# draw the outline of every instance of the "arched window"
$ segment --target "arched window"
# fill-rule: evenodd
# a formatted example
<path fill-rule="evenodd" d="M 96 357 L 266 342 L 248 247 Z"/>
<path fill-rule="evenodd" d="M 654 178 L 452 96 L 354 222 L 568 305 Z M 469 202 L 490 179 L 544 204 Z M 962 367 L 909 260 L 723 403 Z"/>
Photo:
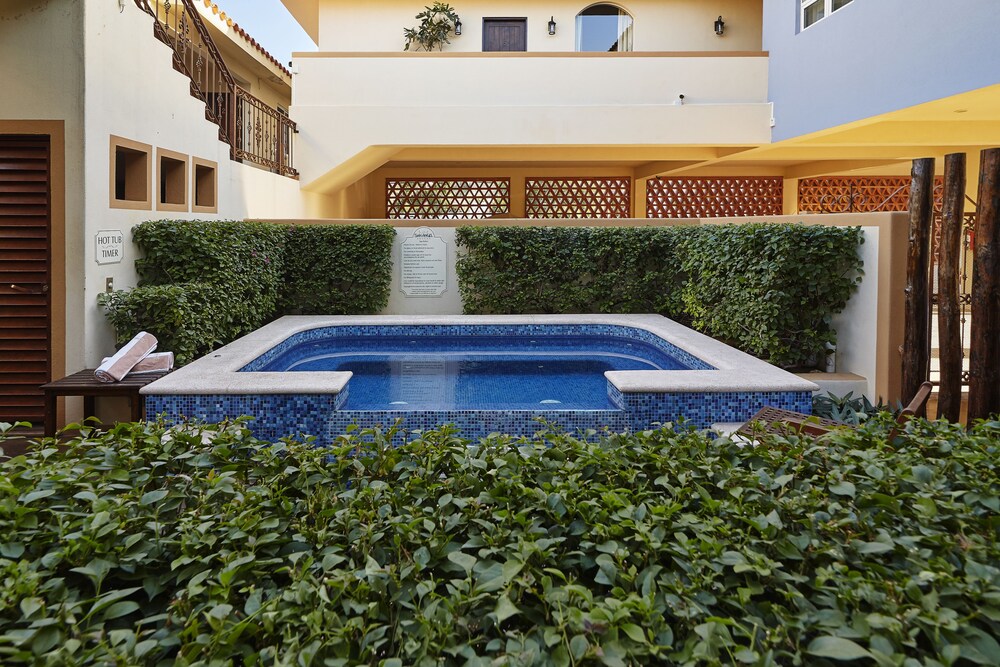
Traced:
<path fill-rule="evenodd" d="M 597 4 L 584 9 L 576 18 L 576 50 L 583 52 L 612 52 L 632 50 L 632 29 L 633 21 L 631 15 L 619 7 L 609 4 Z"/>

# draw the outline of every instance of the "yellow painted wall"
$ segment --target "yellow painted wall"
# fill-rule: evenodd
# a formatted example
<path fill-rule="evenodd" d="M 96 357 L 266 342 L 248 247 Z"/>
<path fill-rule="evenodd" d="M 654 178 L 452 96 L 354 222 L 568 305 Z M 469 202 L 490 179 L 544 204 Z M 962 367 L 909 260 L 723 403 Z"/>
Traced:
<path fill-rule="evenodd" d="M 637 51 L 703 51 L 708 50 L 755 51 L 761 48 L 762 3 L 758 0 L 720 0 L 710 3 L 699 0 L 632 0 L 616 4 L 634 16 L 633 49 Z M 319 0 L 319 51 L 400 52 L 404 46 L 403 29 L 418 25 L 414 15 L 423 10 L 425 2 L 395 0 L 359 3 L 353 0 Z M 575 51 L 576 14 L 594 3 L 559 0 L 544 4 L 527 0 L 468 0 L 451 3 L 463 22 L 463 35 L 454 37 L 444 50 L 452 52 L 474 52 L 482 50 L 482 21 L 484 17 L 527 17 L 527 51 Z M 724 37 L 716 36 L 713 22 L 721 13 L 727 25 Z M 547 25 L 551 16 L 557 23 L 556 35 L 548 36 Z"/>

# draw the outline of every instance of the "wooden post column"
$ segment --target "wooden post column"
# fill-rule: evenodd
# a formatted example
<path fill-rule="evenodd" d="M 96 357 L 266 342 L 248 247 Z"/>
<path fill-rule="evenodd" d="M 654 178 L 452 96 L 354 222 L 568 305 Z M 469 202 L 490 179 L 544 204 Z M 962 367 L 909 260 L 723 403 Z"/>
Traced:
<path fill-rule="evenodd" d="M 901 391 L 904 402 L 910 400 L 929 375 L 930 343 L 930 246 L 933 216 L 934 158 L 921 158 L 913 161 L 909 202 L 909 240 L 907 266 L 907 282 L 905 290 L 905 324 L 903 350 Z"/>
<path fill-rule="evenodd" d="M 945 156 L 945 176 L 941 232 L 938 250 L 938 342 L 940 366 L 940 378 L 937 417 L 944 417 L 953 422 L 959 422 L 961 406 L 962 345 L 960 291 L 960 264 L 966 183 L 966 161 L 964 152 Z"/>
<path fill-rule="evenodd" d="M 981 158 L 976 225 L 974 239 L 973 272 L 971 305 L 969 422 L 1000 413 L 1000 218 L 1000 147 L 982 151 Z"/>

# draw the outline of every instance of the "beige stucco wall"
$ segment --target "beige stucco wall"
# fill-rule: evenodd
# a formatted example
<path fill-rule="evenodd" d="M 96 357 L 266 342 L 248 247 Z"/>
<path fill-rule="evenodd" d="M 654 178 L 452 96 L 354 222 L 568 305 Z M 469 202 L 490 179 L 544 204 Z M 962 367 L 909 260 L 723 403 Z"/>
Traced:
<path fill-rule="evenodd" d="M 0 133 L 48 133 L 53 135 L 53 229 L 52 234 L 53 374 L 57 376 L 98 364 L 101 358 L 114 350 L 114 336 L 96 302 L 109 277 L 117 290 L 135 285 L 136 248 L 127 242 L 122 263 L 97 265 L 95 239 L 99 230 L 121 230 L 129 240 L 131 227 L 144 220 L 159 218 L 234 218 L 309 216 L 329 212 L 330 206 L 321 195 L 303 196 L 296 181 L 229 160 L 229 146 L 218 139 L 218 127 L 205 119 L 204 104 L 190 96 L 188 80 L 172 68 L 170 49 L 152 37 L 152 19 L 128 1 L 121 13 L 116 2 L 64 0 L 4 0 L 0 9 Z M 109 194 L 111 174 L 110 139 L 112 135 L 151 146 L 153 201 L 149 210 L 112 209 Z M 157 210 L 155 198 L 157 175 L 155 156 L 158 149 L 170 150 L 188 161 L 189 204 L 183 212 Z M 218 214 L 189 213 L 193 157 L 215 162 L 218 168 Z M 81 401 L 69 399 L 63 421 L 80 417 Z"/>
<path fill-rule="evenodd" d="M 761 49 L 762 2 L 750 0 L 721 0 L 711 3 L 695 0 L 632 0 L 616 4 L 634 16 L 633 49 L 637 51 L 752 51 Z M 401 51 L 404 45 L 403 30 L 418 25 L 415 16 L 426 3 L 395 0 L 359 3 L 349 0 L 319 0 L 319 51 Z M 575 51 L 576 15 L 592 3 L 561 0 L 543 4 L 526 0 L 498 1 L 492 0 L 469 0 L 461 3 L 452 3 L 463 23 L 463 34 L 453 38 L 445 50 L 451 52 L 476 52 L 482 50 L 482 21 L 484 17 L 527 17 L 527 49 L 534 52 Z M 722 14 L 727 26 L 723 37 L 714 34 L 714 20 Z M 556 35 L 548 36 L 547 25 L 551 16 L 557 23 Z"/>
<path fill-rule="evenodd" d="M 488 56 L 477 54 L 385 54 L 338 57 L 320 54 L 299 59 L 291 116 L 299 125 L 295 156 L 306 188 L 328 193 L 355 182 L 394 157 L 394 149 L 419 146 L 456 147 L 483 146 L 546 147 L 692 145 L 756 145 L 770 140 L 770 107 L 767 101 L 767 58 L 762 56 L 710 56 L 644 55 L 592 57 L 588 54 Z M 684 105 L 674 104 L 683 93 Z"/>

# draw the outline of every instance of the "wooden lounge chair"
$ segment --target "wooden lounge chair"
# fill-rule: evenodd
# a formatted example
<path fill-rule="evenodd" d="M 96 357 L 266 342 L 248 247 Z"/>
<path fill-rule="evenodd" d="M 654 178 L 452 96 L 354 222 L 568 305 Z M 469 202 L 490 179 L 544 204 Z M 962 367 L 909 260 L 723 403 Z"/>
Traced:
<path fill-rule="evenodd" d="M 792 411 L 771 407 L 764 407 L 734 433 L 750 440 L 764 434 L 797 435 L 801 434 L 817 436 L 839 429 L 851 429 L 857 426 Z M 933 385 L 929 382 L 923 382 L 908 405 L 903 409 L 897 418 L 896 424 L 889 435 L 888 442 L 892 443 L 899 433 L 899 431 L 911 417 L 921 411 L 929 398 Z"/>

